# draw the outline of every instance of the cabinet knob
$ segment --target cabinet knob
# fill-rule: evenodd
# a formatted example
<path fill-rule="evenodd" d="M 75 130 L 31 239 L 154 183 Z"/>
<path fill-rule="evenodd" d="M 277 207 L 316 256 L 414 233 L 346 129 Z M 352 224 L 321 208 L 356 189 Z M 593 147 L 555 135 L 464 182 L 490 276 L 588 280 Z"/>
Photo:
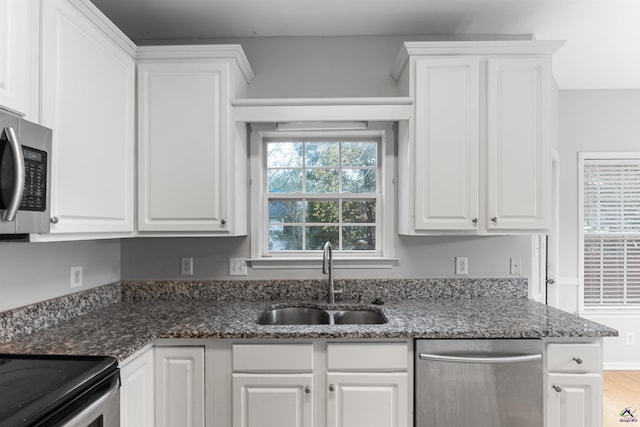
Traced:
<path fill-rule="evenodd" d="M 310 394 L 311 393 L 311 389 L 310 386 L 306 386 L 304 390 L 306 394 Z"/>
<path fill-rule="evenodd" d="M 582 364 L 584 360 L 579 357 L 574 357 L 572 359 L 578 364 Z"/>
<path fill-rule="evenodd" d="M 551 285 L 555 284 L 555 280 L 551 279 L 547 279 L 546 282 L 547 284 L 551 284 Z"/>
<path fill-rule="evenodd" d="M 59 218 L 54 216 L 50 218 L 50 222 L 53 224 L 57 224 L 59 222 Z"/>
<path fill-rule="evenodd" d="M 226 220 L 224 219 L 222 219 L 221 222 L 222 225 L 225 225 L 226 224 Z"/>
<path fill-rule="evenodd" d="M 472 223 L 477 224 L 478 222 L 478 218 L 474 218 L 472 221 Z"/>
<path fill-rule="evenodd" d="M 334 390 L 335 392 L 335 386 L 334 384 L 330 384 L 329 387 L 329 391 L 333 392 Z"/>
<path fill-rule="evenodd" d="M 494 217 L 491 218 L 491 221 L 495 223 L 496 222 L 498 221 L 498 218 L 494 216 Z"/>
<path fill-rule="evenodd" d="M 562 392 L 562 387 L 558 385 L 552 385 L 552 387 L 555 391 L 559 393 Z"/>

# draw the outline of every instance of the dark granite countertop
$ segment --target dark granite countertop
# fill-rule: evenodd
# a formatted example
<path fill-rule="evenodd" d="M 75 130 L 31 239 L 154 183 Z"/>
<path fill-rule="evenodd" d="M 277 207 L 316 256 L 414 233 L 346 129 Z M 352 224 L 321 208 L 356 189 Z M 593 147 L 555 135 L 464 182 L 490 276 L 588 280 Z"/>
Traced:
<path fill-rule="evenodd" d="M 272 301 L 228 301 L 193 299 L 118 302 L 27 335 L 17 337 L 0 345 L 0 353 L 29 353 L 111 355 L 122 361 L 157 339 L 170 338 L 301 338 L 310 339 L 369 338 L 376 339 L 399 338 L 531 338 L 558 337 L 594 337 L 617 336 L 615 330 L 525 298 L 432 298 L 389 301 L 380 307 L 367 304 L 345 303 L 332 306 L 316 302 L 276 300 Z M 386 324 L 370 325 L 261 326 L 255 322 L 264 309 L 283 305 L 296 306 L 319 306 L 330 309 L 351 308 L 369 308 L 381 310 L 390 321 Z"/>

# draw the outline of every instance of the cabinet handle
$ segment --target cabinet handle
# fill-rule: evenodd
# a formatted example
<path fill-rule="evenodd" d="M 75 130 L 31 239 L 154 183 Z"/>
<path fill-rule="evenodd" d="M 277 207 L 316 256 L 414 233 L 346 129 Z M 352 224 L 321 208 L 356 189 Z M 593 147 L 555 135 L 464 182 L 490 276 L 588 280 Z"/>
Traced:
<path fill-rule="evenodd" d="M 335 386 L 334 384 L 330 384 L 329 387 L 329 391 L 333 392 L 334 390 L 335 392 Z"/>
<path fill-rule="evenodd" d="M 498 221 L 498 218 L 494 216 L 494 217 L 491 218 L 491 221 L 495 223 L 496 222 Z"/>
<path fill-rule="evenodd" d="M 477 224 L 478 222 L 478 218 L 474 218 L 472 221 L 473 224 Z"/>
<path fill-rule="evenodd" d="M 306 386 L 304 390 L 306 394 L 310 394 L 311 393 L 311 389 L 310 386 Z"/>
<path fill-rule="evenodd" d="M 13 128 L 7 126 L 4 130 L 12 152 L 12 157 L 14 165 L 13 182 L 13 187 L 11 193 L 11 198 L 7 204 L 3 219 L 5 221 L 11 222 L 15 220 L 17 212 L 22 201 L 25 179 L 25 168 L 23 151 L 21 146 L 18 141 Z"/>
<path fill-rule="evenodd" d="M 222 225 L 225 225 L 226 224 L 226 220 L 224 219 L 222 219 L 221 222 Z"/>
<path fill-rule="evenodd" d="M 579 357 L 574 357 L 572 359 L 578 364 L 582 364 L 584 360 Z"/>
<path fill-rule="evenodd" d="M 59 223 L 59 218 L 54 216 L 50 218 L 50 222 L 53 224 L 55 224 Z"/>
<path fill-rule="evenodd" d="M 551 279 L 547 279 L 546 282 L 546 283 L 551 285 L 555 284 L 555 280 Z"/>
<path fill-rule="evenodd" d="M 558 385 L 552 385 L 552 387 L 555 391 L 559 393 L 562 392 L 562 387 Z"/>

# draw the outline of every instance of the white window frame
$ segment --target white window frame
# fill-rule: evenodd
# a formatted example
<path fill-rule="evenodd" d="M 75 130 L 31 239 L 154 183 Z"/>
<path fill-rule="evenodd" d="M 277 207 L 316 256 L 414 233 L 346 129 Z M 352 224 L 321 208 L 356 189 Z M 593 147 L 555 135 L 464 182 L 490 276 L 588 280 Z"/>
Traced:
<path fill-rule="evenodd" d="M 375 122 L 367 123 L 364 129 L 350 129 L 339 122 L 334 124 L 323 122 L 313 130 L 303 128 L 295 129 L 296 125 L 286 126 L 287 130 L 279 130 L 276 123 L 255 123 L 250 125 L 250 156 L 251 178 L 250 204 L 251 237 L 251 257 L 249 261 L 253 269 L 305 268 L 317 269 L 322 256 L 322 251 L 304 252 L 268 252 L 268 228 L 265 221 L 266 199 L 266 142 L 271 139 L 290 138 L 370 138 L 380 140 L 380 171 L 376 217 L 378 244 L 376 252 L 364 251 L 334 252 L 334 268 L 391 268 L 398 262 L 394 255 L 395 213 L 395 153 L 396 138 L 395 125 L 391 122 Z"/>
<path fill-rule="evenodd" d="M 640 160 L 640 153 L 636 152 L 579 152 L 578 155 L 578 280 L 578 312 L 587 314 L 602 313 L 611 313 L 620 314 L 621 312 L 629 314 L 635 314 L 640 313 L 640 307 L 636 306 L 621 305 L 597 306 L 585 306 L 584 297 L 584 202 L 584 166 L 586 161 L 595 160 Z"/>

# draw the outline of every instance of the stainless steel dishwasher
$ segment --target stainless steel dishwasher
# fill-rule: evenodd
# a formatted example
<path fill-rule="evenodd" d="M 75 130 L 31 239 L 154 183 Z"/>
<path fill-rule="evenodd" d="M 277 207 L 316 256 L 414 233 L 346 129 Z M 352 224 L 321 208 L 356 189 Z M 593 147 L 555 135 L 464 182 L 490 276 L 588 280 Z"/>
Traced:
<path fill-rule="evenodd" d="M 534 339 L 504 340 L 486 339 L 458 340 L 416 340 L 415 381 L 415 401 L 416 427 L 533 427 L 543 427 L 543 396 L 542 341 Z"/>

